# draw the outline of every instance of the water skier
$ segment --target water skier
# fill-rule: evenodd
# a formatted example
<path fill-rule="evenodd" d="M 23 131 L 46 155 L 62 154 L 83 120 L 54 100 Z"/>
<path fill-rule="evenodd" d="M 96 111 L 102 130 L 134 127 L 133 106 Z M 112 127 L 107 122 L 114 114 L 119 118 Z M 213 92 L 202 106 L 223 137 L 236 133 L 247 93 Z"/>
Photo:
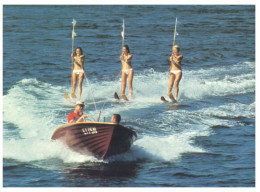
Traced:
<path fill-rule="evenodd" d="M 130 98 L 132 97 L 133 93 L 133 89 L 132 85 L 133 79 L 134 71 L 131 64 L 131 60 L 133 56 L 130 53 L 130 51 L 128 45 L 124 45 L 123 48 L 122 53 L 120 57 L 120 58 L 122 65 L 122 78 L 121 95 L 122 97 L 125 96 L 125 91 L 127 78 L 128 78 L 129 92 Z"/>
<path fill-rule="evenodd" d="M 184 56 L 179 54 L 180 48 L 178 45 L 174 45 L 172 50 L 172 54 L 169 59 L 171 63 L 170 72 L 169 82 L 168 91 L 168 95 L 171 99 L 172 95 L 172 88 L 174 84 L 175 90 L 175 95 L 174 99 L 177 101 L 179 89 L 179 83 L 182 77 L 182 73 L 181 62 Z"/>
<path fill-rule="evenodd" d="M 71 55 L 74 66 L 72 73 L 72 94 L 71 92 L 72 98 L 76 98 L 75 92 L 77 83 L 77 79 L 78 80 L 79 90 L 79 97 L 81 97 L 82 91 L 82 84 L 84 76 L 84 67 L 85 55 L 84 57 L 82 48 L 78 47 L 75 51 L 75 55 L 73 52 Z"/>

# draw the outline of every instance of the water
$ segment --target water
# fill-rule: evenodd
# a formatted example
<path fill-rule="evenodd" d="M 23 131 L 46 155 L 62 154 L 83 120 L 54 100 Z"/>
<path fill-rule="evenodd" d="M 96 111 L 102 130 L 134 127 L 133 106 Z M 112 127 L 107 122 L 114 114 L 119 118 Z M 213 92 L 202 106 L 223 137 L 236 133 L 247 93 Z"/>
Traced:
<path fill-rule="evenodd" d="M 3 6 L 3 187 L 10 187 L 134 187 L 255 187 L 255 7 L 250 5 L 228 6 L 193 6 L 189 5 L 145 6 L 47 6 Z M 99 111 L 106 101 L 101 117 L 108 121 L 113 113 L 120 113 L 123 119 L 122 124 L 132 128 L 137 132 L 138 138 L 129 152 L 116 156 L 104 161 L 72 152 L 58 142 L 52 142 L 50 138 L 55 129 L 66 122 L 66 115 L 73 110 L 74 102 L 64 100 L 63 92 L 70 92 L 71 60 L 70 62 L 72 19 L 77 19 L 75 46 L 81 46 L 86 56 L 86 72 L 90 85 L 84 79 L 82 99 L 87 103 L 85 113 L 97 118 L 91 92 L 94 96 Z M 181 46 L 181 52 L 184 56 L 183 64 L 183 77 L 180 83 L 179 105 L 165 104 L 160 101 L 160 95 L 166 96 L 169 76 L 168 72 L 175 20 L 178 16 L 178 34 L 176 42 Z M 133 57 L 134 77 L 134 99 L 128 103 L 117 104 L 113 98 L 114 91 L 120 92 L 120 65 L 122 19 L 125 18 L 125 43 L 129 45 Z"/>

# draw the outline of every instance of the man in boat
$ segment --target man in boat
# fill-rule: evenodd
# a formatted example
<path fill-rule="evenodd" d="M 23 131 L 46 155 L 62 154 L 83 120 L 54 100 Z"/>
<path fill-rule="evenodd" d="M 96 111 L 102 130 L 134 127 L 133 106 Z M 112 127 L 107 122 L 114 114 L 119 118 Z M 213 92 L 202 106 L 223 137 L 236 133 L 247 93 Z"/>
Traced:
<path fill-rule="evenodd" d="M 90 116 L 86 115 L 83 114 L 84 102 L 80 100 L 76 102 L 75 108 L 73 112 L 68 115 L 67 120 L 68 118 L 68 123 L 80 122 L 84 122 L 86 120 L 84 119 Z"/>
<path fill-rule="evenodd" d="M 121 116 L 118 114 L 113 114 L 111 118 L 111 122 L 114 123 L 119 124 L 121 120 Z"/>

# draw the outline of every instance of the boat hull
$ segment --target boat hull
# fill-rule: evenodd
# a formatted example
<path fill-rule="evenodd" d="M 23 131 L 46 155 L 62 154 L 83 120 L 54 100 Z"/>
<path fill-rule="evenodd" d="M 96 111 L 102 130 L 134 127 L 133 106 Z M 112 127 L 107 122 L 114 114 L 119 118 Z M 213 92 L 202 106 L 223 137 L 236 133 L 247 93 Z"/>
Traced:
<path fill-rule="evenodd" d="M 131 145 L 136 138 L 136 133 L 132 130 L 123 126 L 111 123 L 91 122 L 84 122 L 80 123 L 72 123 L 63 125 L 56 129 L 53 134 L 51 140 L 58 140 L 62 142 L 71 149 L 82 154 L 94 156 L 99 159 L 104 159 L 110 156 L 115 155 L 126 152 L 130 149 Z"/>

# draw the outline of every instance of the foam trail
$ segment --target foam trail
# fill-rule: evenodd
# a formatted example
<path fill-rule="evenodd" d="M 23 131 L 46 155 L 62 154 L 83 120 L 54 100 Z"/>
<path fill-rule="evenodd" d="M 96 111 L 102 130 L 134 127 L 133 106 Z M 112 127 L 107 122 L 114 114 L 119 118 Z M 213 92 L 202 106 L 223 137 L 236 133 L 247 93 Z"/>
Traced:
<path fill-rule="evenodd" d="M 78 162 L 78 163 L 88 161 L 99 162 L 96 158 L 89 156 L 82 155 L 78 153 L 72 151 L 65 147 L 62 143 L 54 141 L 46 140 L 40 140 L 37 138 L 33 138 L 29 139 L 17 140 L 13 139 L 9 140 L 4 140 L 3 145 L 4 143 L 4 154 L 3 152 L 4 158 L 6 158 L 15 159 L 23 162 L 34 161 L 56 158 L 62 159 L 65 163 Z"/>
<path fill-rule="evenodd" d="M 130 151 L 126 153 L 109 158 L 109 161 L 116 161 L 120 160 L 127 161 L 133 161 L 146 159 L 160 161 L 174 161 L 180 158 L 182 154 L 190 152 L 202 153 L 206 152 L 206 151 L 198 147 L 192 146 L 191 141 L 190 143 L 190 138 L 194 136 L 195 135 L 189 134 L 175 134 L 173 135 L 161 137 L 151 136 L 145 136 L 135 142 L 132 147 Z"/>
<path fill-rule="evenodd" d="M 134 82 L 134 99 L 126 104 L 115 104 L 112 93 L 120 91 L 120 81 L 115 83 L 115 81 L 91 82 L 91 87 L 95 87 L 93 94 L 97 102 L 99 110 L 105 101 L 107 104 L 102 112 L 102 116 L 109 117 L 114 113 L 123 113 L 126 117 L 133 112 L 132 119 L 124 120 L 128 124 L 132 124 L 139 135 L 139 139 L 134 144 L 132 148 L 128 153 L 120 155 L 120 159 L 124 160 L 149 159 L 153 159 L 165 161 L 169 161 L 177 159 L 185 152 L 204 152 L 204 150 L 194 146 L 191 142 L 192 138 L 199 136 L 207 136 L 214 133 L 209 127 L 216 125 L 232 126 L 233 123 L 224 118 L 254 117 L 255 104 L 248 105 L 236 103 L 191 111 L 183 109 L 176 111 L 169 111 L 156 115 L 154 119 L 149 118 L 150 111 L 156 111 L 157 107 L 161 106 L 160 95 L 166 95 L 169 77 L 168 73 L 157 72 L 153 69 L 150 69 L 135 73 Z M 3 157 L 16 159 L 22 161 L 31 161 L 52 158 L 58 158 L 66 162 L 98 161 L 96 160 L 73 153 L 64 146 L 50 140 L 52 134 L 55 129 L 61 125 L 66 123 L 66 116 L 72 111 L 75 104 L 73 101 L 66 101 L 63 95 L 65 90 L 70 90 L 70 88 L 65 86 L 57 86 L 43 82 L 36 79 L 23 79 L 14 85 L 3 98 L 3 118 L 4 122 L 3 149 Z M 201 100 L 206 97 L 219 96 L 227 96 L 237 94 L 243 94 L 255 91 L 255 83 L 254 62 L 245 62 L 236 64 L 227 73 L 224 68 L 217 68 L 193 70 L 187 71 L 183 68 L 183 78 L 180 84 L 180 102 L 195 100 Z M 96 117 L 97 113 L 93 107 L 93 103 L 89 95 L 90 88 L 88 86 L 83 89 L 82 99 L 87 103 L 85 112 L 90 115 Z M 138 113 L 147 113 L 147 118 L 139 117 Z M 216 76 L 216 74 L 224 74 Z M 217 116 L 221 118 L 214 118 Z M 162 136 L 165 134 L 169 136 Z"/>
<path fill-rule="evenodd" d="M 207 97 L 218 96 L 227 96 L 231 94 L 242 94 L 255 91 L 255 83 L 254 62 L 244 62 L 236 64 L 230 71 L 226 71 L 226 68 L 216 68 L 193 70 L 187 71 L 184 66 L 183 72 L 183 76 L 180 82 L 179 98 L 183 101 L 188 100 L 200 100 Z M 153 68 L 139 72 L 135 72 L 133 84 L 134 90 L 134 97 L 133 101 L 136 107 L 150 106 L 160 102 L 160 96 L 162 95 L 166 96 L 169 80 L 169 73 L 156 72 Z M 112 101 L 113 99 L 113 94 L 115 91 L 120 92 L 120 78 L 119 81 L 93 82 L 92 86 L 96 88 L 94 91 L 94 96 L 98 99 Z M 83 89 L 83 95 L 87 95 L 90 90 L 86 89 L 85 92 Z M 125 92 L 128 93 L 128 86 Z M 246 70 L 241 70 L 246 66 Z"/>
<path fill-rule="evenodd" d="M 54 87 L 49 84 L 41 82 L 35 79 L 26 79 L 17 83 L 13 88 L 9 90 L 8 94 L 3 97 L 4 105 L 3 110 L 4 122 L 17 126 L 16 133 L 19 136 L 13 137 L 8 132 L 14 131 L 5 127 L 4 133 L 5 131 L 3 146 L 3 154 L 4 158 L 10 158 L 22 161 L 30 161 L 41 160 L 51 158 L 59 158 L 66 162 L 81 162 L 94 159 L 91 157 L 86 157 L 79 154 L 76 154 L 67 149 L 62 144 L 51 141 L 51 136 L 54 130 L 59 126 L 67 122 L 65 117 L 64 119 L 65 114 L 60 114 L 60 109 L 64 108 L 64 99 L 59 98 L 63 98 L 62 87 Z"/>

